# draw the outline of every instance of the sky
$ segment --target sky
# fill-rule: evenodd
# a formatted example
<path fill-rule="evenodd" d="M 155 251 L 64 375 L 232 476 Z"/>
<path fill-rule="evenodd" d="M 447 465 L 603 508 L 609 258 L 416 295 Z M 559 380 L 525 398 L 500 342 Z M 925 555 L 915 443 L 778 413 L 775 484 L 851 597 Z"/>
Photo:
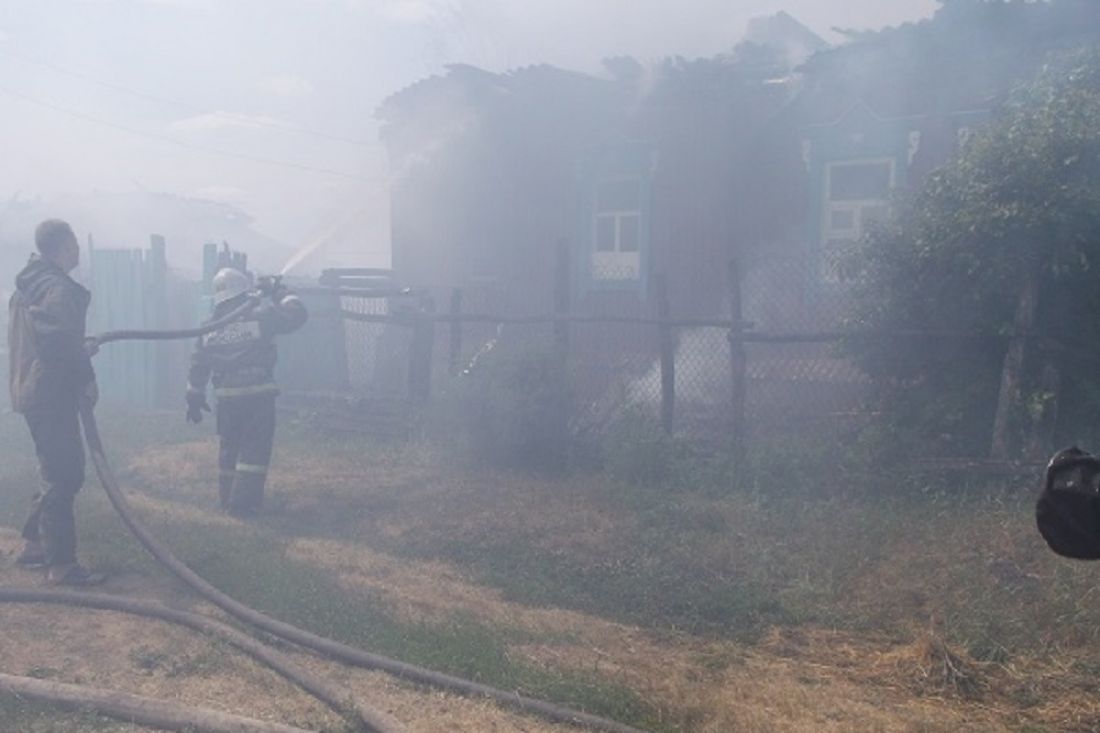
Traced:
<path fill-rule="evenodd" d="M 539 62 L 596 73 L 602 58 L 626 54 L 650 62 L 669 56 L 700 57 L 722 53 L 738 42 L 750 18 L 785 10 L 829 40 L 839 40 L 830 28 L 877 28 L 925 18 L 936 9 L 936 0 L 0 0 L 0 202 L 17 199 L 70 200 L 90 193 L 119 194 L 144 192 L 195 197 L 233 204 L 253 216 L 255 230 L 294 249 L 325 241 L 303 265 L 384 266 L 388 261 L 388 171 L 373 112 L 384 97 L 455 62 L 499 71 Z M 183 249 L 182 259 L 192 262 L 202 242 L 170 242 L 170 257 Z M 134 236 L 119 224 L 117 231 L 96 232 L 97 240 Z M 212 224 L 209 238 L 221 239 Z"/>

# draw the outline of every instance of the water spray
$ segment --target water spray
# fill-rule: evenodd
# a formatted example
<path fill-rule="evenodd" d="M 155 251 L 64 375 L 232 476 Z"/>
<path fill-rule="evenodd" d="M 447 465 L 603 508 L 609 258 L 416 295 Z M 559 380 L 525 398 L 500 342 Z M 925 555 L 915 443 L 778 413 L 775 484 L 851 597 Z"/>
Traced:
<path fill-rule="evenodd" d="M 294 253 L 279 272 L 279 276 L 285 276 L 313 253 L 336 237 L 349 224 L 359 215 L 365 211 L 362 207 L 350 212 L 327 229 L 323 230 L 321 234 L 315 237 L 311 241 Z"/>

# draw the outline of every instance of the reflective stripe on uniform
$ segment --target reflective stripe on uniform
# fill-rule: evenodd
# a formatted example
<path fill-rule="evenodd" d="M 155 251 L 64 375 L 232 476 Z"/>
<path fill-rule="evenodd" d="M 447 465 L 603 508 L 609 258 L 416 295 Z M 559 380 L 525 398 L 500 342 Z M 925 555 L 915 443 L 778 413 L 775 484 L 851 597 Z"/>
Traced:
<path fill-rule="evenodd" d="M 300 298 L 295 294 L 289 294 L 284 297 L 279 301 L 279 305 L 284 305 L 290 302 L 300 302 Z"/>
<path fill-rule="evenodd" d="M 217 397 L 237 397 L 278 392 L 278 386 L 272 382 L 263 384 L 243 387 L 229 387 L 215 388 L 214 392 Z"/>
<path fill-rule="evenodd" d="M 261 465 L 238 463 L 236 467 L 236 472 L 259 474 L 266 474 L 268 469 L 267 465 Z"/>

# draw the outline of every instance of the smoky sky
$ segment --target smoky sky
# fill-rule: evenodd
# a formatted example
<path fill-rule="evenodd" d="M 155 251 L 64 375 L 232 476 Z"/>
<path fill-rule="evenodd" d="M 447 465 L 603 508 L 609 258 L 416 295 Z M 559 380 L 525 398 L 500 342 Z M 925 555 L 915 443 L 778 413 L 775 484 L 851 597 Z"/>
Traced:
<path fill-rule="evenodd" d="M 595 73 L 602 58 L 626 54 L 650 62 L 668 56 L 707 57 L 730 49 L 742 35 L 750 18 L 785 10 L 831 41 L 839 40 L 830 28 L 874 28 L 925 18 L 936 9 L 932 0 L 361 0 L 0 0 L 0 132 L 5 158 L 0 170 L 0 200 L 143 191 L 209 199 L 239 206 L 254 217 L 256 230 L 293 248 L 307 243 L 339 221 L 350 222 L 327 249 L 326 262 L 374 265 L 388 262 L 387 170 L 372 113 L 385 96 L 459 61 L 497 71 L 540 62 Z"/>

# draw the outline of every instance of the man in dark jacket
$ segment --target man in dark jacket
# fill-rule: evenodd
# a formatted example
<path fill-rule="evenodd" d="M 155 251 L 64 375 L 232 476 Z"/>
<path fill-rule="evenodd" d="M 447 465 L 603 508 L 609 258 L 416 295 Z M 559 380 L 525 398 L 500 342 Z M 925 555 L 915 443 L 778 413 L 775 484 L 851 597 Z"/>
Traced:
<path fill-rule="evenodd" d="M 59 220 L 46 220 L 34 232 L 37 252 L 16 279 L 16 289 L 9 303 L 10 390 L 13 409 L 24 415 L 32 436 L 40 468 L 42 484 L 23 529 L 24 548 L 16 563 L 24 567 L 46 567 L 48 582 L 64 585 L 89 585 L 103 581 L 104 576 L 90 572 L 77 563 L 74 500 L 83 483 L 85 463 L 78 416 L 81 403 L 91 408 L 99 397 L 91 361 L 92 349 L 85 342 L 86 314 L 92 295 L 68 275 L 79 263 L 80 247 L 69 224 Z"/>
<path fill-rule="evenodd" d="M 295 331 L 306 322 L 308 315 L 303 302 L 285 286 L 276 283 L 268 291 L 269 298 L 239 319 L 199 339 L 192 358 L 187 395 L 188 421 L 198 423 L 209 408 L 206 401 L 206 383 L 212 379 L 217 405 L 217 431 L 220 437 L 219 458 L 219 495 L 222 509 L 236 516 L 254 515 L 262 504 L 267 473 L 271 458 L 276 419 L 275 405 L 278 388 L 274 380 L 274 368 L 277 358 L 275 336 Z M 214 321 L 227 316 L 246 303 L 250 286 L 247 276 L 234 268 L 219 270 L 214 279 Z"/>

